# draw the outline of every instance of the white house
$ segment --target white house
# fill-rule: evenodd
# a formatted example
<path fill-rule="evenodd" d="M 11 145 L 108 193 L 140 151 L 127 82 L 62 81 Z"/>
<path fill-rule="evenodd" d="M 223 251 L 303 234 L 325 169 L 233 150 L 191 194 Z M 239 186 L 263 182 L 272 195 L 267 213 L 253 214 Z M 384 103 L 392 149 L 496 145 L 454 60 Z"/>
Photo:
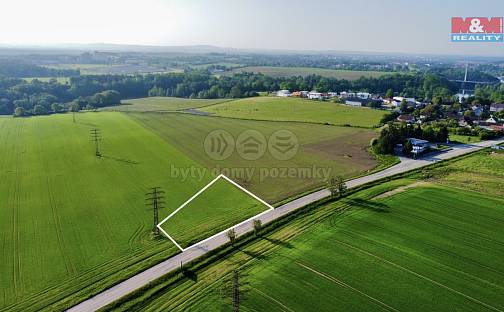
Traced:
<path fill-rule="evenodd" d="M 356 97 L 356 93 L 354 92 L 349 92 L 343 91 L 341 92 L 340 93 L 340 97 L 345 98 L 352 97 Z"/>
<path fill-rule="evenodd" d="M 359 107 L 362 106 L 362 102 L 361 102 L 357 100 L 354 99 L 350 100 L 346 100 L 345 103 L 346 105 L 355 106 Z"/>
<path fill-rule="evenodd" d="M 363 99 L 367 99 L 371 98 L 371 94 L 366 92 L 358 92 L 357 94 L 356 92 L 356 97 Z"/>
<path fill-rule="evenodd" d="M 323 99 L 322 93 L 313 91 L 312 91 L 308 93 L 308 98 L 311 99 L 315 99 L 319 100 Z"/>
<path fill-rule="evenodd" d="M 412 153 L 414 156 L 415 157 L 419 154 L 425 152 L 429 147 L 429 141 L 413 138 L 408 138 L 408 140 L 412 145 Z"/>
<path fill-rule="evenodd" d="M 504 104 L 491 104 L 490 109 L 491 112 L 500 112 L 504 111 Z"/>
<path fill-rule="evenodd" d="M 288 90 L 281 90 L 277 91 L 276 95 L 280 97 L 287 97 L 291 96 L 291 92 Z"/>

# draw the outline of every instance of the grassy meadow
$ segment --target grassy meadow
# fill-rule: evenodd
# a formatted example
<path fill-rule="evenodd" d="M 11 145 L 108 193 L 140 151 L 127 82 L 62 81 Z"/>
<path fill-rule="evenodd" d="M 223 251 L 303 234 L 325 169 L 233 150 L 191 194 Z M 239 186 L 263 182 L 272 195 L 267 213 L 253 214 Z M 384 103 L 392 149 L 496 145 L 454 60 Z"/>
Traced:
<path fill-rule="evenodd" d="M 227 99 L 192 99 L 169 97 L 148 97 L 144 98 L 123 100 L 120 105 L 101 108 L 100 111 L 111 111 L 134 112 L 159 112 L 176 111 L 180 110 L 198 108 L 228 101 Z"/>
<path fill-rule="evenodd" d="M 501 154 L 483 151 L 440 166 L 365 189 L 292 218 L 289 222 L 258 238 L 235 248 L 227 257 L 192 272 L 197 278 L 169 279 L 152 286 L 149 290 L 115 307 L 114 312 L 135 309 L 145 311 L 223 311 L 232 305 L 228 291 L 232 281 L 232 271 L 239 270 L 242 299 L 240 309 L 247 311 L 437 311 L 504 311 L 504 297 L 499 295 L 504 289 L 504 273 L 500 267 L 504 254 L 504 232 L 501 225 L 504 220 L 504 201 L 494 190 L 484 188 L 479 193 L 460 185 L 448 185 L 443 175 L 452 176 L 469 165 L 486 175 L 494 169 L 504 166 Z M 494 176 L 496 184 L 501 184 L 504 179 L 499 173 Z M 489 161 L 483 162 L 489 156 L 496 157 Z"/>
<path fill-rule="evenodd" d="M 249 66 L 233 69 L 226 74 L 247 72 L 260 73 L 274 77 L 286 77 L 299 76 L 318 75 L 329 78 L 333 78 L 351 80 L 356 80 L 361 77 L 372 78 L 376 78 L 388 74 L 392 72 L 369 71 L 339 70 L 319 68 L 301 67 L 283 67 L 261 66 Z"/>
<path fill-rule="evenodd" d="M 372 128 L 378 125 L 381 118 L 387 113 L 383 111 L 366 108 L 358 108 L 330 102 L 309 100 L 298 98 L 268 97 L 254 97 L 222 103 L 200 109 L 218 116 L 227 117 L 249 119 L 281 121 L 292 121 L 307 122 L 337 125 L 346 125 L 360 127 Z"/>
<path fill-rule="evenodd" d="M 175 147 L 212 172 L 223 173 L 265 200 L 271 204 L 300 193 L 308 191 L 323 185 L 327 175 L 341 175 L 347 177 L 357 176 L 376 167 L 378 163 L 367 151 L 370 139 L 376 135 L 374 131 L 367 129 L 329 126 L 316 124 L 257 121 L 181 114 L 137 113 L 129 113 L 132 117 L 167 141 L 170 145 Z M 241 132 L 252 129 L 261 132 L 267 140 L 276 131 L 282 129 L 291 131 L 299 140 L 299 150 L 293 158 L 288 160 L 276 160 L 267 150 L 261 158 L 254 160 L 242 159 L 236 151 L 228 158 L 224 160 L 214 160 L 205 153 L 203 145 L 206 136 L 214 130 L 224 129 L 236 139 Z M 311 175 L 296 172 L 290 176 L 282 176 L 281 171 L 285 168 L 297 168 L 306 169 Z"/>
<path fill-rule="evenodd" d="M 269 209 L 269 208 L 231 184 L 226 180 L 221 178 L 164 223 L 161 227 L 183 248 L 189 247 L 189 246 L 228 228 L 242 221 L 250 218 Z"/>

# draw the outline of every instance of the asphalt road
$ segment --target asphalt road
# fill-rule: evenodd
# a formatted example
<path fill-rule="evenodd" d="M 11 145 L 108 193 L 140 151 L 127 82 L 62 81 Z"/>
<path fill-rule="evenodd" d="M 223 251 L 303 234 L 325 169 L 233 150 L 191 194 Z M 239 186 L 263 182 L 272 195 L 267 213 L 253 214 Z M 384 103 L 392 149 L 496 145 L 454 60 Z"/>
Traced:
<path fill-rule="evenodd" d="M 166 260 L 104 291 L 89 299 L 84 301 L 68 310 L 74 312 L 94 311 L 111 303 L 174 270 L 179 269 L 181 262 L 186 263 L 199 257 L 211 250 L 215 249 L 228 242 L 227 236 L 223 233 L 205 242 L 195 245 L 181 253 Z M 439 161 L 448 159 L 466 154 L 495 144 L 504 142 L 504 139 L 488 141 L 466 145 L 454 145 L 450 150 L 434 155 L 428 155 L 421 159 L 415 160 L 407 158 L 401 158 L 401 163 L 379 172 L 366 176 L 351 180 L 346 183 L 348 188 L 356 187 L 386 177 L 416 169 Z M 330 195 L 329 191 L 325 189 L 304 196 L 287 203 L 259 217 L 263 224 L 268 223 L 300 208 Z M 253 230 L 252 222 L 235 227 L 237 235 L 243 234 Z"/>

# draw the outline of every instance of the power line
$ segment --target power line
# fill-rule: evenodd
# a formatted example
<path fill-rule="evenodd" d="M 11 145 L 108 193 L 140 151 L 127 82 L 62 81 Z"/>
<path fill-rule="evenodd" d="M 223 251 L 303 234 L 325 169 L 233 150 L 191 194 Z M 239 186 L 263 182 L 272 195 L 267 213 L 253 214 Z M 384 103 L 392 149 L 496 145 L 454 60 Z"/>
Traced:
<path fill-rule="evenodd" d="M 159 235 L 159 229 L 157 226 L 159 222 L 159 218 L 158 211 L 159 209 L 164 207 L 164 200 L 165 196 L 162 194 L 166 193 L 160 188 L 162 187 L 152 187 L 151 189 L 150 187 L 150 192 L 146 193 L 146 205 L 153 208 L 153 231 L 155 235 Z"/>
<path fill-rule="evenodd" d="M 92 129 L 90 130 L 91 138 L 94 140 L 95 144 L 95 154 L 97 157 L 101 157 L 101 153 L 99 147 L 99 142 L 101 139 L 101 133 L 99 129 Z"/>

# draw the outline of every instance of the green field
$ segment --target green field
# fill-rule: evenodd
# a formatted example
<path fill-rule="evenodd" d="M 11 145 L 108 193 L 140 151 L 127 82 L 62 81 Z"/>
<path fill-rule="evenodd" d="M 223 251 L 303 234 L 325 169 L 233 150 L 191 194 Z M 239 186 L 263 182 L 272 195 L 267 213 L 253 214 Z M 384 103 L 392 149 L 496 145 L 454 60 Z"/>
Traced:
<path fill-rule="evenodd" d="M 255 168 L 257 174 L 248 179 L 244 176 L 228 174 L 245 187 L 271 203 L 324 184 L 323 177 L 259 177 L 259 168 L 312 167 L 330 168 L 336 174 L 355 176 L 375 167 L 377 163 L 366 151 L 369 140 L 376 133 L 367 129 L 328 126 L 306 123 L 284 123 L 221 118 L 174 113 L 147 113 L 91 112 L 77 114 L 77 123 L 72 123 L 72 115 L 64 114 L 27 118 L 0 117 L 0 141 L 3 147 L 0 151 L 0 217 L 2 254 L 0 260 L 0 310 L 60 310 L 179 251 L 168 240 L 151 238 L 152 211 L 145 206 L 144 195 L 150 186 L 160 186 L 167 191 L 165 208 L 160 211 L 160 220 L 178 207 L 219 173 L 214 168 Z M 190 244 L 263 211 L 264 207 L 234 192 L 235 186 L 218 185 L 217 192 L 202 195 L 207 204 L 180 211 L 170 228 L 183 244 Z M 224 162 L 210 160 L 201 147 L 206 135 L 214 129 L 225 129 L 235 136 L 247 129 L 257 129 L 267 137 L 279 128 L 291 131 L 299 138 L 300 152 L 290 161 L 277 161 L 268 155 L 256 161 L 247 161 L 234 154 Z M 89 131 L 94 128 L 100 128 L 102 157 L 96 158 Z M 198 176 L 174 175 L 174 169 L 198 170 Z M 200 230 L 187 232 L 187 228 L 195 226 Z M 192 216 L 178 221 L 187 213 Z M 199 220 L 191 211 L 198 211 Z"/>
<path fill-rule="evenodd" d="M 59 69 L 67 69 L 80 70 L 80 75 L 95 75 L 118 74 L 135 74 L 156 73 L 183 72 L 183 69 L 175 68 L 166 68 L 166 67 L 144 64 L 57 64 L 55 65 L 50 65 L 45 67 Z"/>
<path fill-rule="evenodd" d="M 378 163 L 367 151 L 370 139 L 376 135 L 374 131 L 360 128 L 328 126 L 308 123 L 270 122 L 200 116 L 184 114 L 130 113 L 134 118 L 195 161 L 212 171 L 222 172 L 268 202 L 274 203 L 294 195 L 311 190 L 324 184 L 325 177 L 323 169 L 330 175 L 342 175 L 346 177 L 356 176 L 374 168 Z M 291 160 L 276 160 L 267 150 L 264 156 L 256 160 L 248 160 L 241 158 L 236 151 L 228 158 L 224 160 L 214 160 L 205 153 L 203 145 L 206 136 L 214 130 L 224 129 L 236 138 L 242 132 L 250 129 L 259 131 L 267 139 L 277 130 L 283 129 L 291 131 L 298 139 L 300 147 L 297 154 Z M 281 176 L 279 171 L 285 168 L 300 168 L 316 173 L 311 176 L 305 175 L 301 172 L 291 176 Z"/>
<path fill-rule="evenodd" d="M 246 220 L 256 215 L 269 209 L 269 208 L 236 187 L 232 186 L 224 178 L 218 180 L 192 201 L 169 219 L 161 226 L 183 249 L 212 235 L 231 227 L 243 220 Z"/>
<path fill-rule="evenodd" d="M 469 189 L 475 191 L 489 194 L 495 196 L 504 196 L 504 190 L 501 185 L 504 185 L 504 152 L 490 151 L 482 153 L 480 157 L 471 157 L 465 158 L 445 168 L 441 168 L 434 172 L 434 176 L 437 180 L 437 182 L 446 185 L 460 188 Z"/>
<path fill-rule="evenodd" d="M 465 144 L 469 144 L 479 142 L 481 141 L 481 138 L 478 136 L 468 136 L 462 135 L 450 134 L 449 137 L 450 141 L 455 142 L 463 143 Z"/>
<path fill-rule="evenodd" d="M 329 102 L 315 101 L 297 98 L 267 97 L 254 97 L 218 104 L 200 109 L 206 112 L 212 113 L 219 116 L 248 119 L 286 121 L 294 121 L 320 123 L 326 123 L 336 125 L 347 125 L 371 128 L 377 126 L 383 116 L 387 112 L 366 108 L 358 108 Z"/>
<path fill-rule="evenodd" d="M 251 66 L 247 67 L 237 68 L 226 73 L 230 74 L 246 72 L 260 73 L 274 77 L 308 76 L 309 75 L 319 75 L 324 77 L 341 79 L 352 80 L 356 80 L 361 77 L 371 77 L 376 78 L 388 74 L 392 74 L 391 72 L 369 71 L 340 70 L 318 68 L 302 67 L 283 67 L 261 66 Z"/>
<path fill-rule="evenodd" d="M 170 279 L 152 286 L 149 290 L 116 307 L 115 311 L 133 310 L 152 311 L 220 311 L 229 309 L 231 302 L 228 290 L 232 281 L 232 270 L 239 270 L 242 299 L 240 308 L 245 311 L 498 311 L 504 310 L 504 297 L 499 295 L 504 289 L 504 274 L 501 265 L 504 254 L 504 232 L 501 225 L 504 220 L 504 199 L 494 196 L 492 190 L 477 192 L 445 185 L 442 175 L 452 175 L 469 164 L 489 172 L 497 162 L 499 169 L 504 165 L 503 158 L 482 163 L 491 153 L 481 152 L 449 164 L 401 179 L 388 182 L 354 193 L 343 199 L 310 210 L 258 239 L 238 247 L 225 258 L 192 272 L 193 278 Z M 500 172 L 495 181 L 502 184 L 504 178 Z M 421 176 L 429 176 L 428 180 L 416 183 Z"/>
<path fill-rule="evenodd" d="M 147 98 L 131 99 L 122 101 L 121 105 L 102 108 L 99 110 L 106 111 L 140 112 L 160 112 L 175 111 L 194 108 L 198 108 L 202 107 L 227 101 L 227 99 L 191 99 L 168 97 L 149 97 Z"/>
<path fill-rule="evenodd" d="M 183 168 L 202 168 L 199 164 L 124 114 L 118 113 L 83 113 L 77 115 L 77 123 L 73 123 L 71 114 L 24 118 L 0 118 L 0 171 L 1 175 L 0 198 L 1 255 L 0 260 L 0 308 L 35 310 L 43 308 L 59 310 L 52 303 L 68 296 L 65 300 L 80 299 L 94 289 L 114 282 L 178 251 L 168 240 L 156 240 L 149 237 L 152 226 L 152 212 L 145 204 L 145 194 L 151 186 L 160 186 L 166 191 L 165 208 L 160 210 L 160 218 L 164 218 L 210 181 L 212 176 L 210 172 L 205 172 L 197 179 L 184 179 L 170 174 L 171 166 Z M 207 227 L 220 228 L 222 219 L 226 220 L 225 226 L 242 221 L 242 214 L 248 213 L 249 206 L 233 206 L 234 212 L 223 217 L 220 210 L 208 210 L 217 214 L 208 213 Z M 96 158 L 89 131 L 93 128 L 101 129 L 102 158 Z M 220 190 L 223 201 L 238 202 L 232 196 L 228 198 L 223 185 Z M 192 232 L 187 239 L 198 238 L 207 233 Z M 231 195 L 234 186 L 228 185 Z"/>

